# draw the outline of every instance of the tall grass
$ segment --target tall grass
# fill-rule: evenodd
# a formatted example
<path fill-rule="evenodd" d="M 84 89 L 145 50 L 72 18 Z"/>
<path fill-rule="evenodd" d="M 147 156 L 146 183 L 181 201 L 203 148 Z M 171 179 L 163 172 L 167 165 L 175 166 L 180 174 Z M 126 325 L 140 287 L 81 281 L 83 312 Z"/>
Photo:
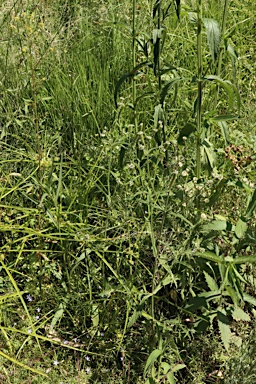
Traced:
<path fill-rule="evenodd" d="M 231 382 L 232 378 L 243 373 L 234 369 L 234 361 L 241 361 L 255 310 L 255 274 L 253 269 L 255 245 L 255 137 L 254 108 L 253 43 L 253 3 L 246 1 L 241 14 L 239 2 L 220 2 L 215 6 L 199 1 L 144 1 L 140 2 L 72 1 L 39 2 L 33 0 L 26 2 L 2 2 L 0 23 L 3 31 L 0 47 L 1 73 L 1 196 L 0 206 L 1 220 L 0 314 L 1 320 L 0 381 L 17 383 L 26 380 L 41 383 L 63 381 L 86 383 L 184 383 Z M 249 378 L 253 371 L 253 362 L 248 360 L 251 368 L 245 373 Z M 235 345 L 242 345 L 238 357 Z"/>

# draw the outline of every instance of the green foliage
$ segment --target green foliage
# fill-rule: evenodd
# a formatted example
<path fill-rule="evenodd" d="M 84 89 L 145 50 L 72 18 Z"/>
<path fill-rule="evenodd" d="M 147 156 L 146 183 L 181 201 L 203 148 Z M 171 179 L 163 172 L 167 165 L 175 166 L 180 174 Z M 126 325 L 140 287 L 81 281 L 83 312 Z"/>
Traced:
<path fill-rule="evenodd" d="M 0 278 L 0 381 L 11 383 L 31 382 L 38 383 L 68 382 L 95 383 L 168 383 L 253 382 L 255 371 L 253 362 L 255 335 L 251 330 L 255 311 L 255 212 L 256 206 L 255 139 L 254 32 L 254 3 L 249 0 L 217 3 L 197 1 L 121 1 L 32 1 L 26 2 L 2 2 L 0 20 L 2 35 L 0 50 L 1 131 L 0 224 L 1 235 Z"/>

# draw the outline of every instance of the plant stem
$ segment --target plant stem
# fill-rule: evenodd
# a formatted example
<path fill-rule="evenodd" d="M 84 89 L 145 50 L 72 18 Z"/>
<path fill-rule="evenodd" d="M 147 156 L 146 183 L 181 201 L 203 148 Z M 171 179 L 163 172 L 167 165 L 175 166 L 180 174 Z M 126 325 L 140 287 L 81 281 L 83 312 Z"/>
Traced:
<path fill-rule="evenodd" d="M 225 0 L 223 16 L 222 21 L 222 25 L 221 29 L 222 39 L 223 39 L 226 29 L 226 25 L 227 19 L 228 14 L 229 0 Z M 221 71 L 223 54 L 223 49 L 224 51 L 223 45 L 220 49 L 218 58 L 217 69 L 217 76 L 219 76 L 221 75 Z M 219 90 L 219 85 L 217 85 L 217 87 L 215 95 L 214 109 L 216 109 L 217 105 Z"/>
<path fill-rule="evenodd" d="M 133 7 L 132 26 L 132 58 L 133 70 L 136 66 L 136 0 L 133 0 Z M 132 78 L 132 100 L 134 112 L 134 118 L 135 132 L 137 135 L 137 119 L 135 103 L 136 103 L 136 73 Z"/>
<path fill-rule="evenodd" d="M 196 176 L 199 180 L 201 176 L 201 145 L 202 123 L 202 0 L 198 0 L 197 7 L 197 55 L 198 75 L 198 79 L 197 112 L 197 117 L 196 122 L 197 128 L 197 132 L 196 155 Z"/>
<path fill-rule="evenodd" d="M 42 170 L 41 165 L 42 155 L 40 135 L 39 128 L 39 118 L 37 106 L 37 98 L 36 79 L 35 68 L 33 60 L 32 50 L 32 46 L 30 46 L 30 56 L 31 78 L 31 82 L 33 97 L 33 109 L 35 125 L 37 140 L 37 145 L 38 167 L 38 177 L 39 181 L 38 202 L 39 202 L 38 209 L 37 228 L 39 232 L 41 229 L 41 209 L 40 205 L 42 197 Z M 41 243 L 41 238 L 38 245 L 37 257 L 39 261 L 40 269 L 39 280 L 39 284 L 40 292 L 42 289 L 42 263 L 41 248 L 42 250 Z"/>

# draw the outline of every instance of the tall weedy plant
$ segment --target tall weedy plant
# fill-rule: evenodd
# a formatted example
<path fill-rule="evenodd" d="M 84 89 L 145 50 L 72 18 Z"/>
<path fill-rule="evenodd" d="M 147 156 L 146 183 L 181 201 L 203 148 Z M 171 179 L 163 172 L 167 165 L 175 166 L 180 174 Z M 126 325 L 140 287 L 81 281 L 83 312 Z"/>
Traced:
<path fill-rule="evenodd" d="M 202 125 L 202 0 L 198 0 L 197 7 L 197 72 L 198 80 L 197 78 L 198 83 L 197 94 L 197 115 L 196 122 L 197 130 L 196 153 L 196 176 L 199 180 L 201 176 L 201 141 L 202 131 L 201 133 L 202 128 L 201 123 Z"/>

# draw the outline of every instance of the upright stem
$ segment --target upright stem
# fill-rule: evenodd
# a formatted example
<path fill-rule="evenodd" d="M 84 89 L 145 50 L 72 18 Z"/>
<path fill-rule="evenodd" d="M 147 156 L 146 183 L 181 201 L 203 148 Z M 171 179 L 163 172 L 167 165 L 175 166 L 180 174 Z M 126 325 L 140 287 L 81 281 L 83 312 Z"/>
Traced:
<path fill-rule="evenodd" d="M 201 176 L 201 146 L 202 124 L 202 0 L 198 0 L 197 7 L 197 58 L 198 64 L 197 62 L 198 68 L 198 84 L 197 107 L 197 120 L 196 118 L 197 129 L 196 164 L 196 176 L 199 180 Z"/>
<path fill-rule="evenodd" d="M 229 0 L 225 0 L 224 9 L 222 20 L 222 28 L 221 26 L 222 40 L 225 34 L 227 18 L 228 14 Z M 217 67 L 217 76 L 220 76 L 221 72 L 222 63 L 223 53 L 223 46 L 222 46 L 219 53 Z M 219 85 L 218 85 L 216 90 L 215 97 L 214 109 L 216 109 L 218 99 L 219 89 Z"/>
<path fill-rule="evenodd" d="M 40 135 L 39 126 L 39 118 L 37 106 L 37 99 L 36 78 L 35 69 L 32 52 L 32 47 L 30 47 L 30 56 L 31 78 L 31 82 L 33 97 L 33 109 L 35 126 L 37 139 L 37 145 L 38 167 L 39 190 L 38 195 L 38 201 L 41 202 L 42 194 L 42 166 L 41 168 L 42 155 Z M 38 257 L 40 267 L 39 284 L 40 292 L 42 288 L 42 269 L 41 242 L 41 238 L 38 245 L 39 249 L 37 252 L 37 259 Z M 42 207 L 38 206 L 38 219 L 37 228 L 39 232 L 41 229 L 41 215 L 40 211 Z"/>
<path fill-rule="evenodd" d="M 161 51 L 160 53 L 161 47 L 161 38 L 159 37 L 158 36 L 156 44 L 158 44 L 158 52 L 157 65 L 157 69 L 158 83 L 159 91 L 161 91 L 162 83 L 161 85 L 161 80 L 160 67 L 161 69 L 160 59 Z M 159 31 L 159 35 L 160 34 L 161 28 L 161 0 L 159 2 L 158 12 L 157 27 Z"/>
<path fill-rule="evenodd" d="M 132 26 L 132 54 L 133 68 L 137 67 L 136 66 L 136 0 L 133 0 L 133 7 Z M 134 117 L 135 133 L 137 133 L 137 118 L 135 105 L 136 99 L 136 74 L 134 75 L 132 79 L 132 99 L 134 111 Z"/>

